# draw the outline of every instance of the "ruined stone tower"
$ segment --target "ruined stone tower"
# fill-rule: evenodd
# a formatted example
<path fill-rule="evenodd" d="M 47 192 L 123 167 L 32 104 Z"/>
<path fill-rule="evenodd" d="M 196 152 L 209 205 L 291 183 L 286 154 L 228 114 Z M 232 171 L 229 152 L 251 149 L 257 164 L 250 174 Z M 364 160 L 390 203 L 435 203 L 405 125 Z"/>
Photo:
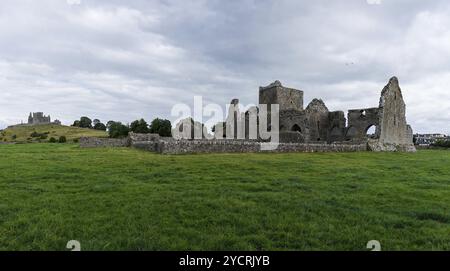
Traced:
<path fill-rule="evenodd" d="M 259 94 L 259 104 L 266 104 L 269 106 L 272 104 L 279 104 L 280 111 L 287 110 L 303 110 L 303 95 L 304 95 L 303 91 L 282 86 L 281 81 L 275 81 L 275 82 L 266 87 L 260 87 Z"/>

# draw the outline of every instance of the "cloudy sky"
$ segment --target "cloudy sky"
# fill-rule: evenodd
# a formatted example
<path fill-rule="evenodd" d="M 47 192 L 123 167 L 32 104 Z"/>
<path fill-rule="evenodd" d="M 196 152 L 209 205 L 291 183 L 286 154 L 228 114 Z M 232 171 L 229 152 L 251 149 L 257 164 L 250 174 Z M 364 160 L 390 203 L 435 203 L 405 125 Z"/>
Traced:
<path fill-rule="evenodd" d="M 312 0 L 308 1 L 288 0 L 205 0 L 201 1 L 143 0 L 2 0 L 0 4 L 0 128 L 26 119 L 29 112 L 42 111 L 69 124 L 84 114 L 103 121 L 116 120 L 127 122 L 143 117 L 150 120 L 156 117 L 175 119 L 170 115 L 172 106 L 178 103 L 192 104 L 194 95 L 202 95 L 205 101 L 224 105 L 236 96 L 244 104 L 257 103 L 258 87 L 280 79 L 284 85 L 305 90 L 305 104 L 316 97 L 323 99 L 331 111 L 377 106 L 381 90 L 391 76 L 398 75 L 407 105 L 408 120 L 417 132 L 450 132 L 450 4 L 448 0 L 425 1 L 421 0 Z"/>

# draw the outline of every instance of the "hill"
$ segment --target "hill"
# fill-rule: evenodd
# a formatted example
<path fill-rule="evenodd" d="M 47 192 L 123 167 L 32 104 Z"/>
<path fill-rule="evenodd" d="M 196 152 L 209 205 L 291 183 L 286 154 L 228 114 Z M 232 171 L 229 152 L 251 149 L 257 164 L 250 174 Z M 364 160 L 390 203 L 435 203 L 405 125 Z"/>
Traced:
<path fill-rule="evenodd" d="M 81 137 L 106 137 L 108 136 L 106 132 L 91 129 L 67 126 L 62 125 L 48 124 L 44 125 L 24 126 L 17 126 L 8 128 L 0 132 L 0 142 L 16 142 L 21 143 L 30 142 L 47 142 L 53 136 L 56 140 L 61 136 L 65 136 L 69 142 L 80 138 Z"/>

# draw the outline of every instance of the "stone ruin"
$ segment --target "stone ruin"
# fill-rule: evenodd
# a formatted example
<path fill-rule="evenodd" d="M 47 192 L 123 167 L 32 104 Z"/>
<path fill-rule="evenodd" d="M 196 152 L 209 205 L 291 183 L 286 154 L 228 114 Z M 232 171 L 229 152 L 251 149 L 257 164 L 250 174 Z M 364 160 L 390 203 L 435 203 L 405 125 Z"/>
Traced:
<path fill-rule="evenodd" d="M 45 116 L 43 112 L 33 112 L 35 113 L 30 113 L 28 117 L 28 122 L 15 125 L 8 126 L 8 128 L 11 128 L 23 126 L 30 126 L 48 124 L 61 125 L 61 121 L 57 120 L 54 120 L 52 123 L 50 115 L 46 116 Z"/>
<path fill-rule="evenodd" d="M 42 113 L 44 112 L 36 112 L 34 113 L 30 113 L 29 117 L 28 118 L 28 124 L 30 125 L 43 124 L 47 124 L 51 123 L 51 119 L 50 115 L 48 116 L 46 116 Z"/>
<path fill-rule="evenodd" d="M 348 110 L 347 119 L 343 111 L 330 111 L 322 100 L 316 98 L 304 108 L 303 99 L 304 91 L 284 87 L 278 80 L 267 87 L 261 87 L 259 91 L 259 104 L 268 106 L 279 105 L 279 142 L 278 147 L 270 152 L 330 152 L 387 151 L 412 152 L 416 151 L 413 142 L 413 132 L 406 120 L 406 108 L 397 77 L 393 77 L 382 91 L 378 107 Z M 215 126 L 215 137 L 207 133 L 206 126 L 190 118 L 183 120 L 173 128 L 174 138 L 163 138 L 156 135 L 130 134 L 129 138 L 113 140 L 109 139 L 81 138 L 80 143 L 81 147 L 92 147 L 113 146 L 132 147 L 164 154 L 207 153 L 227 152 L 231 153 L 264 152 L 261 146 L 264 141 L 259 134 L 249 134 L 250 118 L 257 117 L 256 124 L 261 125 L 260 108 L 254 106 L 245 112 L 239 112 L 239 99 L 233 99 L 225 122 L 220 123 Z M 375 127 L 374 134 L 368 135 L 370 127 Z M 239 124 L 246 129 L 237 129 Z M 268 129 L 272 129 L 269 122 Z"/>
<path fill-rule="evenodd" d="M 392 77 L 382 91 L 378 107 L 349 110 L 346 119 L 344 111 L 330 111 L 321 99 L 314 99 L 304 108 L 303 98 L 305 93 L 300 90 L 284 87 L 278 80 L 266 87 L 259 87 L 259 104 L 267 105 L 270 113 L 270 105 L 279 104 L 279 135 L 280 143 L 303 144 L 366 144 L 369 151 L 396 151 L 415 152 L 412 127 L 407 124 L 406 117 L 406 108 L 397 77 Z M 215 127 L 224 127 L 219 131 L 223 134 L 216 134 L 216 138 L 230 139 L 230 131 L 233 139 L 240 139 L 249 140 L 253 139 L 249 135 L 250 116 L 260 108 L 254 107 L 245 112 L 239 112 L 239 100 L 233 98 L 226 122 L 220 123 Z M 238 125 L 245 125 L 245 135 L 239 135 Z M 184 131 L 187 137 L 192 139 L 193 131 Z M 368 135 L 368 131 L 375 126 L 375 134 Z M 181 130 L 182 124 L 178 124 L 176 128 Z M 239 119 L 243 120 L 242 123 L 237 123 Z M 259 124 L 259 116 L 256 112 Z M 205 129 L 198 125 L 200 129 Z"/>
<path fill-rule="evenodd" d="M 52 122 L 51 119 L 50 115 L 46 116 L 45 116 L 43 112 L 33 112 L 35 113 L 30 113 L 28 119 L 28 125 L 32 125 L 49 124 L 61 125 L 61 122 L 58 120 L 56 120 Z"/>

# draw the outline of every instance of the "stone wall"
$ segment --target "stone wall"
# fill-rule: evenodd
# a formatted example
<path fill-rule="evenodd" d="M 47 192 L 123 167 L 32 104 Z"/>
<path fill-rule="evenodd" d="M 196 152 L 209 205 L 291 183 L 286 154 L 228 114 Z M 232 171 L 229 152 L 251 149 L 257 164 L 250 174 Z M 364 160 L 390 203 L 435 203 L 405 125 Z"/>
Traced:
<path fill-rule="evenodd" d="M 378 141 L 375 145 L 369 142 L 369 148 L 374 151 L 391 151 L 412 152 L 416 151 L 415 147 L 413 144 L 413 132 L 411 126 L 408 125 L 406 119 L 406 107 L 399 84 L 398 79 L 394 76 L 382 91 L 379 108 L 379 114 L 380 122 L 376 133 Z"/>
<path fill-rule="evenodd" d="M 130 142 L 130 146 L 134 148 L 141 149 L 147 151 L 154 152 L 158 152 L 158 148 L 161 137 L 157 134 L 143 134 L 131 133 L 129 134 Z"/>
<path fill-rule="evenodd" d="M 264 104 L 268 105 L 268 111 L 270 111 L 270 105 L 274 104 L 278 104 L 280 108 L 280 111 L 293 109 L 296 110 L 303 110 L 303 99 L 304 93 L 303 91 L 284 87 L 279 81 L 275 81 L 275 82 L 266 87 L 260 87 L 259 94 L 259 104 Z"/>
<path fill-rule="evenodd" d="M 157 134 L 143 134 L 130 132 L 129 135 L 130 138 L 132 142 L 136 142 L 151 141 L 159 141 L 161 137 Z"/>
<path fill-rule="evenodd" d="M 80 147 L 85 148 L 89 148 L 110 147 L 129 147 L 130 145 L 130 138 L 117 139 L 109 138 L 84 137 L 81 137 L 79 141 Z"/>
<path fill-rule="evenodd" d="M 175 140 L 172 138 L 165 138 L 150 134 L 145 135 L 141 134 L 130 134 L 129 138 L 120 139 L 84 137 L 80 139 L 79 143 L 81 148 L 117 147 L 131 147 L 147 151 L 165 154 L 182 154 L 205 153 L 249 153 L 266 152 L 261 150 L 261 143 L 257 141 L 244 140 Z M 351 143 L 343 142 L 334 144 L 318 143 L 280 143 L 277 149 L 270 152 L 348 152 L 367 151 L 367 143 Z"/>
<path fill-rule="evenodd" d="M 322 141 L 328 141 L 329 119 L 329 111 L 323 101 L 319 99 L 314 99 L 307 107 L 305 111 L 307 116 L 309 129 L 308 142 Z"/>
<path fill-rule="evenodd" d="M 161 141 L 158 148 L 158 152 L 164 154 L 181 154 L 204 153 L 249 153 L 266 152 L 261 150 L 261 143 L 253 141 L 231 140 L 179 140 L 177 141 Z M 280 143 L 277 149 L 269 152 L 278 152 L 282 153 L 289 152 L 352 152 L 367 151 L 367 144 L 350 144 L 346 143 L 332 144 L 322 144 L 318 143 L 316 144 L 286 143 Z"/>
<path fill-rule="evenodd" d="M 4 142 L 0 141 L 0 145 L 14 145 L 17 143 L 15 142 Z"/>

